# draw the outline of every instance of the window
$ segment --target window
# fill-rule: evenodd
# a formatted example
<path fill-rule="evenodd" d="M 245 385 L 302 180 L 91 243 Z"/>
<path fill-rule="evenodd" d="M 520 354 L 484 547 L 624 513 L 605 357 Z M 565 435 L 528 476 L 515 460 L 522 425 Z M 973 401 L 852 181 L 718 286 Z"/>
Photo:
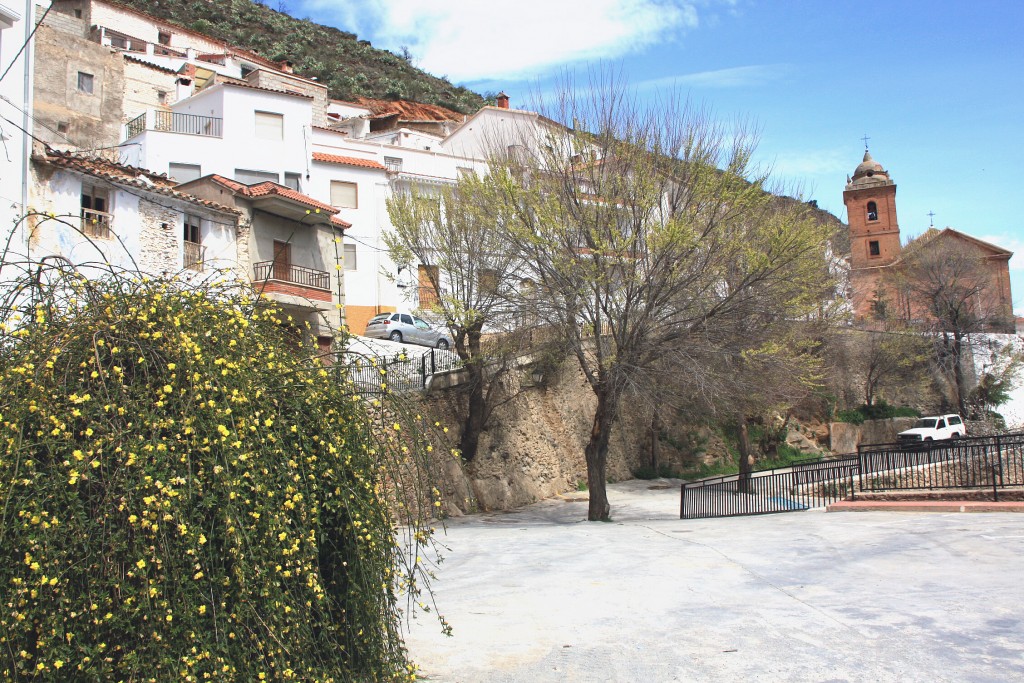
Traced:
<path fill-rule="evenodd" d="M 879 241 L 873 240 L 868 242 L 869 250 L 869 255 L 873 257 L 880 256 L 880 246 Z"/>
<path fill-rule="evenodd" d="M 358 208 L 358 199 L 357 184 L 352 182 L 338 181 L 331 181 L 331 205 L 338 208 Z"/>
<path fill-rule="evenodd" d="M 357 270 L 357 259 L 356 244 L 344 244 L 344 271 L 353 271 Z"/>
<path fill-rule="evenodd" d="M 387 173 L 397 173 L 402 171 L 402 159 L 400 158 L 384 156 L 384 163 Z"/>
<path fill-rule="evenodd" d="M 874 221 L 878 220 L 878 215 L 877 206 L 874 201 L 869 201 L 867 205 L 867 221 Z"/>
<path fill-rule="evenodd" d="M 171 42 L 171 33 L 162 31 L 158 31 L 158 42 L 160 45 L 169 46 Z"/>
<path fill-rule="evenodd" d="M 479 272 L 479 287 L 480 293 L 489 295 L 497 293 L 498 287 L 498 274 L 496 270 L 483 268 Z"/>
<path fill-rule="evenodd" d="M 413 322 L 412 316 L 407 314 L 401 314 L 400 319 L 403 324 L 411 325 L 415 324 Z"/>
<path fill-rule="evenodd" d="M 296 191 L 301 192 L 301 174 L 289 172 L 285 172 L 284 177 L 284 185 Z"/>
<path fill-rule="evenodd" d="M 111 238 L 111 215 L 109 211 L 109 192 L 104 188 L 83 185 L 81 197 L 81 225 L 83 233 L 88 236 L 104 239 Z"/>
<path fill-rule="evenodd" d="M 193 164 L 170 162 L 169 165 L 168 175 L 179 183 L 183 183 L 198 179 L 202 176 L 201 165 Z"/>
<path fill-rule="evenodd" d="M 201 245 L 201 221 L 199 217 L 186 214 L 184 218 L 184 227 L 183 264 L 184 268 L 198 271 L 202 270 L 203 256 L 203 248 Z"/>
<path fill-rule="evenodd" d="M 84 72 L 78 72 L 77 79 L 77 89 L 81 92 L 92 94 L 94 91 L 94 75 Z"/>
<path fill-rule="evenodd" d="M 266 172 L 254 170 L 240 169 L 235 169 L 234 178 L 237 181 L 247 185 L 255 184 L 267 181 L 278 182 L 279 178 L 277 173 Z"/>
<path fill-rule="evenodd" d="M 259 139 L 270 140 L 283 140 L 283 114 L 255 111 L 255 137 Z"/>
<path fill-rule="evenodd" d="M 167 104 L 168 100 L 168 91 L 158 90 L 157 93 L 158 104 Z"/>
<path fill-rule="evenodd" d="M 420 264 L 418 267 L 418 283 L 419 305 L 422 308 L 429 308 L 435 306 L 438 302 L 438 293 L 433 283 L 437 281 L 439 276 L 439 271 L 437 266 L 431 266 Z"/>
<path fill-rule="evenodd" d="M 247 64 L 243 63 L 240 67 L 240 74 L 243 79 L 249 74 L 255 71 L 257 67 Z"/>

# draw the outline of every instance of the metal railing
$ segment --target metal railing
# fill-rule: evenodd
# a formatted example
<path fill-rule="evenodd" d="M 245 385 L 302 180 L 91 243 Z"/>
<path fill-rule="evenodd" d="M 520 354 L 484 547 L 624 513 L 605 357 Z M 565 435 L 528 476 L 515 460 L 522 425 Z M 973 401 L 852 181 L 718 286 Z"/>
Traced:
<path fill-rule="evenodd" d="M 378 395 L 386 393 L 405 393 L 425 390 L 428 379 L 433 375 L 459 369 L 463 364 L 457 354 L 449 350 L 429 349 L 419 355 L 403 353 L 388 357 L 373 357 L 354 354 L 343 356 L 342 361 L 349 379 L 354 385 L 357 392 L 363 395 Z"/>
<path fill-rule="evenodd" d="M 856 453 L 827 460 L 798 462 L 788 467 L 753 472 L 745 475 L 736 474 L 685 483 L 681 486 L 680 519 L 692 519 L 790 512 L 820 507 L 845 498 L 852 493 L 858 465 Z"/>
<path fill-rule="evenodd" d="M 799 462 L 789 467 L 755 472 L 743 476 L 731 475 L 684 483 L 681 488 L 680 517 L 686 519 L 761 514 L 810 509 L 855 496 L 857 492 L 916 491 L 943 489 L 992 489 L 993 500 L 998 500 L 1000 491 L 1010 487 L 1024 487 L 1024 432 L 937 442 L 875 444 L 861 447 L 857 453 L 825 460 Z"/>
<path fill-rule="evenodd" d="M 999 489 L 1024 486 L 1024 433 L 955 439 L 948 441 L 867 445 L 859 448 L 860 491 L 871 492 L 946 489 L 991 488 L 994 499 L 998 501 Z"/>
<path fill-rule="evenodd" d="M 83 208 L 81 210 L 81 227 L 84 234 L 90 237 L 102 239 L 107 239 L 111 238 L 111 231 L 112 215 L 106 212 Z"/>
<path fill-rule="evenodd" d="M 141 114 L 126 124 L 126 139 L 130 139 L 147 130 L 151 130 L 209 137 L 222 137 L 223 120 L 221 118 L 188 114 L 163 110 L 151 110 Z"/>
<path fill-rule="evenodd" d="M 184 241 L 183 260 L 183 268 L 199 271 L 203 271 L 203 266 L 205 247 L 197 243 Z"/>
<path fill-rule="evenodd" d="M 266 261 L 254 264 L 254 279 L 259 282 L 274 280 L 322 290 L 330 291 L 330 273 L 306 267 L 272 261 Z"/>

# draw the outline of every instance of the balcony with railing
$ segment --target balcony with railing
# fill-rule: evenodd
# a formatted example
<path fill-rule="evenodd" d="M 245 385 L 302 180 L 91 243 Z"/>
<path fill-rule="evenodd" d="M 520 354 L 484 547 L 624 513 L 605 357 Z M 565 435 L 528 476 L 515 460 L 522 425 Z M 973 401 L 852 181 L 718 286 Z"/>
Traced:
<path fill-rule="evenodd" d="M 198 136 L 213 137 L 222 137 L 223 122 L 221 118 L 181 113 L 163 110 L 150 110 L 145 112 L 126 124 L 125 129 L 126 140 L 137 136 L 148 130 Z"/>
<path fill-rule="evenodd" d="M 205 251 L 205 247 L 197 243 L 191 242 L 184 242 L 183 263 L 184 268 L 197 271 L 202 271 Z"/>
<path fill-rule="evenodd" d="M 111 233 L 112 214 L 92 209 L 81 208 L 81 227 L 82 231 L 86 236 L 101 239 L 111 239 Z"/>
<path fill-rule="evenodd" d="M 258 290 L 270 294 L 276 293 L 297 296 L 316 301 L 331 301 L 331 280 L 330 273 L 302 266 L 272 261 L 254 263 L 254 280 Z"/>

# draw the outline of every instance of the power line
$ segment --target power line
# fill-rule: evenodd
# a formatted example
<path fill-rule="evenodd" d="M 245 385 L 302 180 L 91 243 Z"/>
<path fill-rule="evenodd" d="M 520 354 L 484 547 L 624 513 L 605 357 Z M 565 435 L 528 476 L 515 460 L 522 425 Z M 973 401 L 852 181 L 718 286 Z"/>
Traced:
<path fill-rule="evenodd" d="M 0 83 L 7 76 L 13 66 L 32 40 L 36 31 L 43 22 L 53 6 L 52 3 L 47 6 L 39 20 L 35 25 L 31 32 L 12 59 L 11 62 L 0 76 Z M 25 21 L 29 20 L 27 16 Z"/>

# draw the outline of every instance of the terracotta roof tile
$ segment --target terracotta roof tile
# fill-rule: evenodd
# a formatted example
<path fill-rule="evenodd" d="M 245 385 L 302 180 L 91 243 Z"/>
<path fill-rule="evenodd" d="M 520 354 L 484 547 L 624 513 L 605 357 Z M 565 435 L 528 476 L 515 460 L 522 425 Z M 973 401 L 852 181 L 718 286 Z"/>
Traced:
<path fill-rule="evenodd" d="M 174 189 L 175 182 L 165 175 L 155 173 L 146 169 L 121 164 L 100 158 L 76 154 L 72 152 L 61 152 L 49 149 L 45 157 L 36 157 L 46 163 L 103 179 L 120 186 L 126 186 L 163 195 L 225 213 L 237 215 L 239 210 Z"/>
<path fill-rule="evenodd" d="M 314 152 L 312 156 L 313 160 L 326 163 L 331 163 L 361 167 L 381 170 L 385 170 L 385 166 L 377 161 L 352 157 L 335 155 L 318 152 Z"/>
<path fill-rule="evenodd" d="M 394 101 L 366 98 L 357 98 L 355 104 L 365 107 L 371 111 L 372 118 L 376 118 L 396 115 L 402 120 L 417 121 L 455 121 L 460 122 L 465 119 L 465 115 L 441 106 L 403 100 Z"/>
<path fill-rule="evenodd" d="M 336 214 L 339 210 L 327 204 L 287 187 L 271 181 L 267 181 L 251 185 L 246 185 L 217 174 L 210 176 L 214 181 L 219 183 L 236 193 L 251 198 L 273 195 L 279 196 L 313 208 L 329 215 Z"/>
<path fill-rule="evenodd" d="M 353 225 L 349 222 L 344 220 L 337 216 L 331 216 L 331 222 L 335 225 L 344 229 L 348 229 Z"/>

